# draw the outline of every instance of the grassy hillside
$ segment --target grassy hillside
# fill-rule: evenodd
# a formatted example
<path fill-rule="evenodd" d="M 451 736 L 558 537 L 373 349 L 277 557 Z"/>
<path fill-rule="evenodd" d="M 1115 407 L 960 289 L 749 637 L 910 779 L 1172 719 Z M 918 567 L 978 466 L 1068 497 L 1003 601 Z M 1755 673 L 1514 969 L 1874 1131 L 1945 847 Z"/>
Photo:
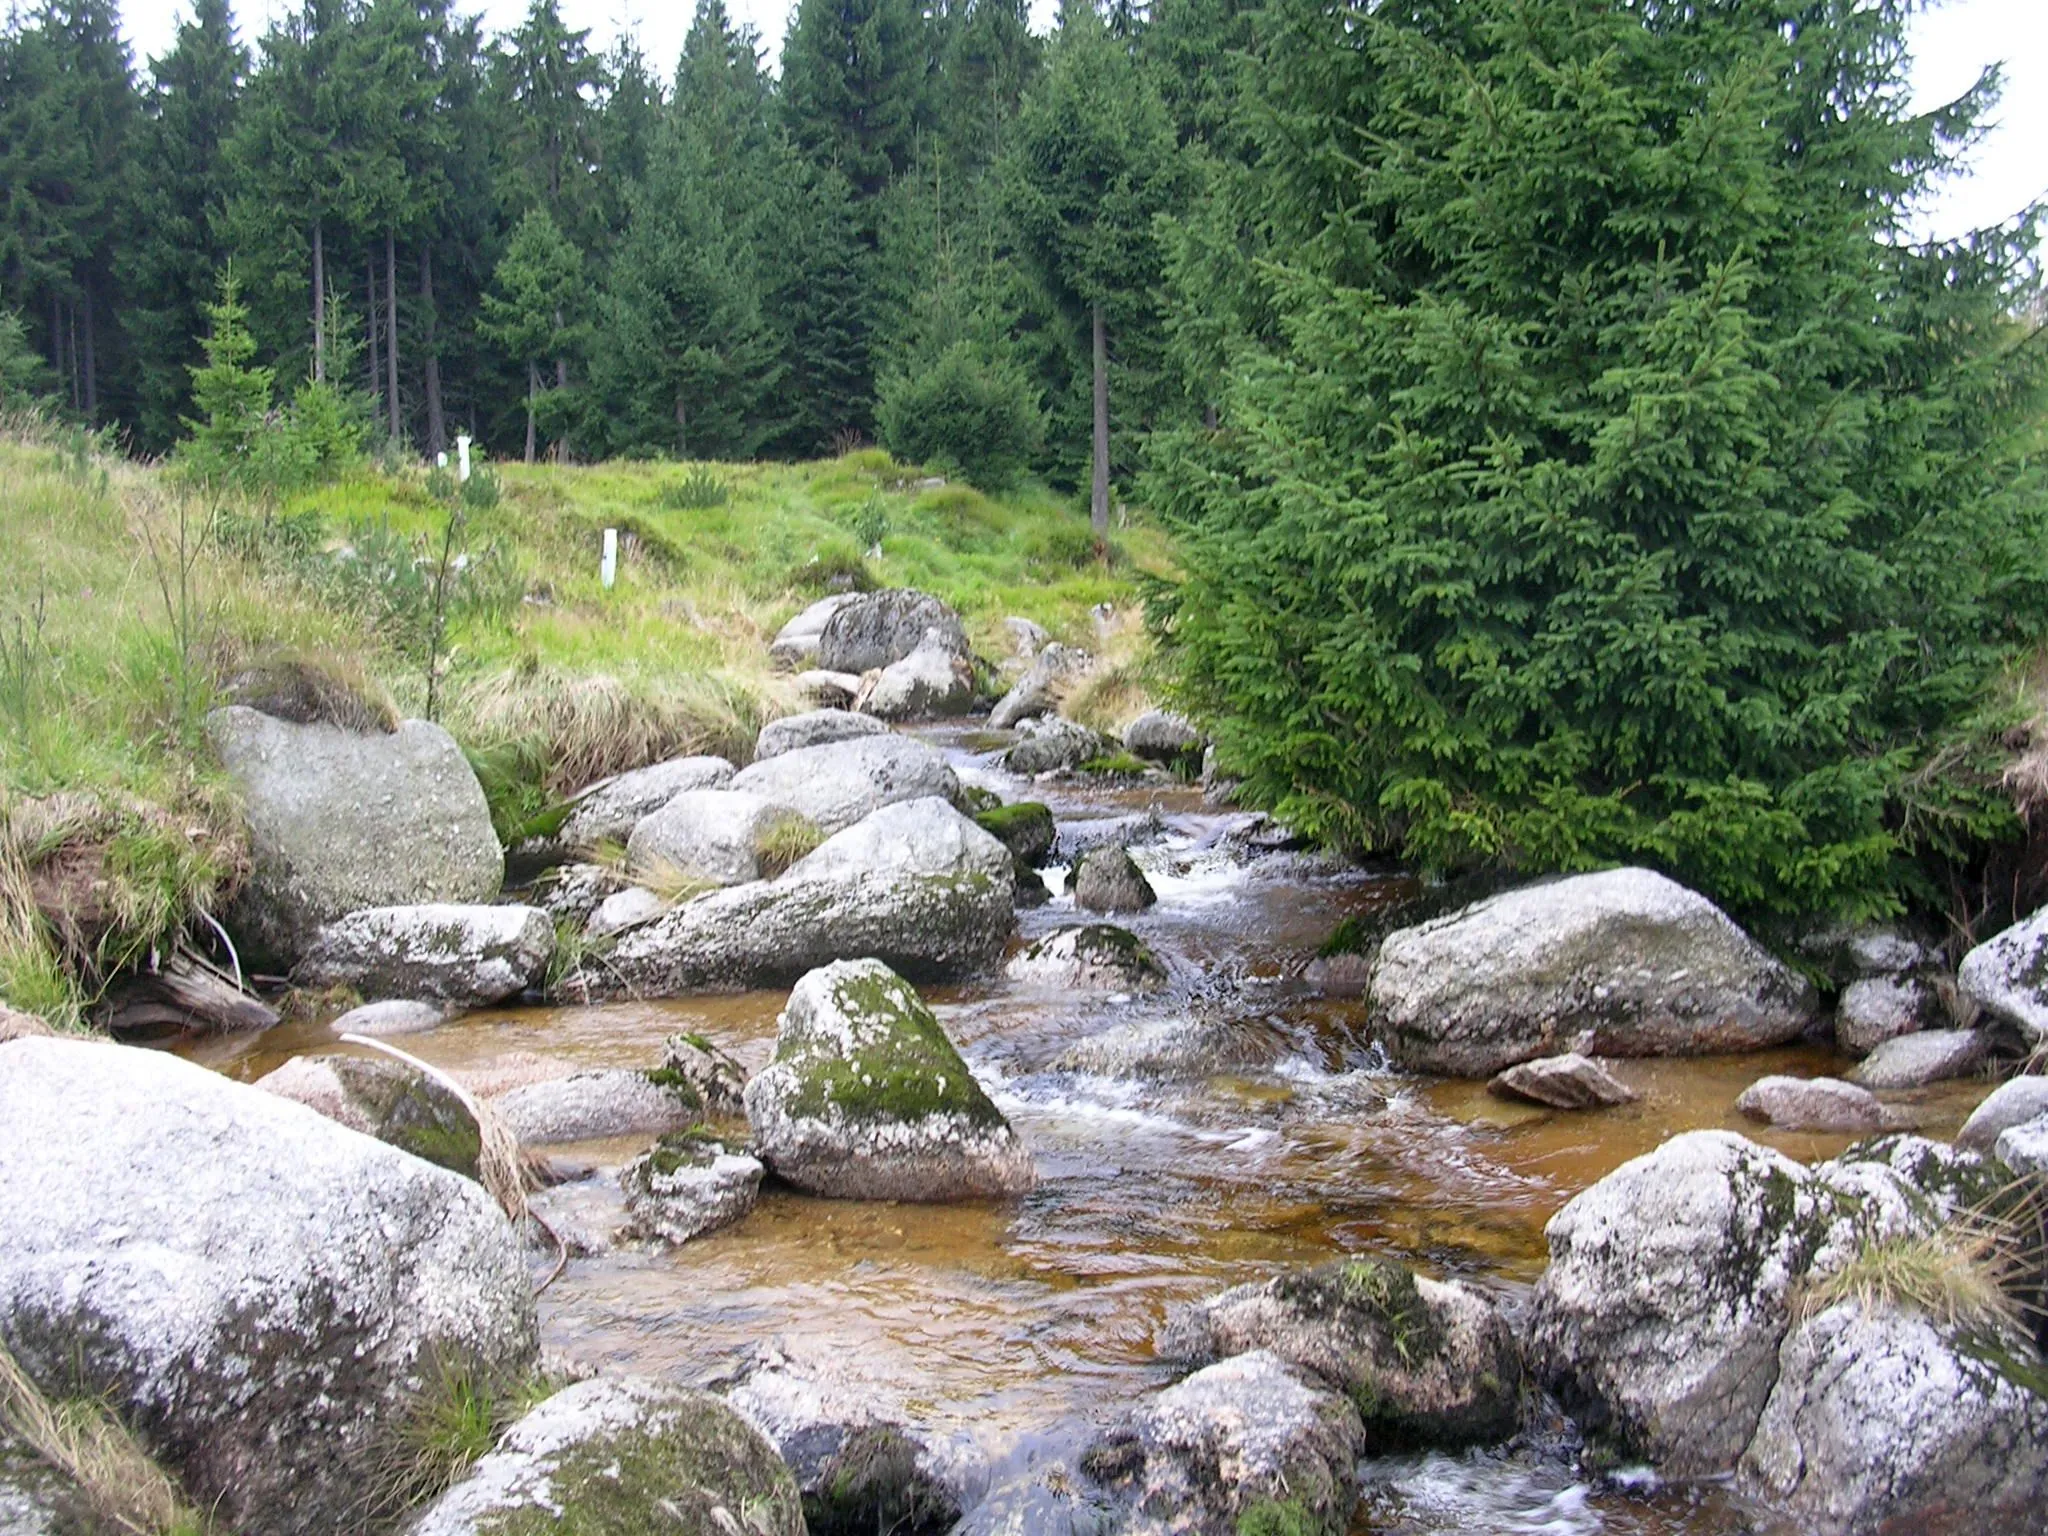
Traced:
<path fill-rule="evenodd" d="M 868 452 L 804 466 L 654 465 L 494 468 L 460 495 L 449 478 L 421 471 L 368 472 L 272 506 L 220 500 L 56 431 L 18 425 L 0 438 L 0 1001 L 70 1022 L 108 976 L 159 944 L 198 907 L 217 905 L 241 868 L 234 806 L 202 740 L 204 712 L 281 661 L 310 672 L 381 712 L 434 713 L 472 753 L 507 837 L 589 779 L 687 750 L 745 755 L 762 721 L 801 705 L 765 657 L 775 629 L 812 599 L 848 584 L 923 587 L 955 603 L 985 654 L 1007 654 L 1002 619 L 1021 614 L 1067 640 L 1096 644 L 1095 605 L 1134 614 L 1138 574 L 1168 564 L 1166 542 L 1142 523 L 1119 533 L 1105 562 L 1077 510 L 1041 489 L 993 500 Z M 598 578 L 604 528 L 622 532 L 619 580 L 608 592 Z"/>

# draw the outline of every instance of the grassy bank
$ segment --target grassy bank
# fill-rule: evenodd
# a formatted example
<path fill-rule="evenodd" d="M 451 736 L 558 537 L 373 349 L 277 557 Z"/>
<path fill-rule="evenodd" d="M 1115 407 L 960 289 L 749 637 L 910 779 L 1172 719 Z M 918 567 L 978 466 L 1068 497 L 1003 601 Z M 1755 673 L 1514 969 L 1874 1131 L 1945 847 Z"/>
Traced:
<path fill-rule="evenodd" d="M 1170 560 L 1164 539 L 1142 524 L 1121 530 L 1102 559 L 1078 510 L 1042 489 L 991 499 L 866 451 L 811 465 L 635 465 L 496 467 L 461 490 L 427 471 L 369 472 L 271 505 L 206 496 L 162 469 L 132 464 L 78 437 L 19 422 L 0 436 L 0 1001 L 74 1024 L 109 977 L 167 942 L 197 908 L 217 907 L 243 866 L 233 799 L 204 748 L 205 711 L 285 661 L 381 712 L 435 715 L 472 753 L 508 837 L 586 781 L 685 750 L 745 755 L 761 722 L 798 705 L 788 681 L 769 670 L 765 648 L 780 624 L 820 594 L 849 586 L 920 586 L 955 603 L 984 654 L 1007 655 L 1006 616 L 1033 618 L 1060 639 L 1097 645 L 1099 604 L 1117 611 L 1116 646 L 1135 647 L 1136 579 Z M 598 559 L 606 527 L 622 534 L 617 582 L 604 589 Z M 1105 708 L 1135 698 L 1127 666 Z"/>

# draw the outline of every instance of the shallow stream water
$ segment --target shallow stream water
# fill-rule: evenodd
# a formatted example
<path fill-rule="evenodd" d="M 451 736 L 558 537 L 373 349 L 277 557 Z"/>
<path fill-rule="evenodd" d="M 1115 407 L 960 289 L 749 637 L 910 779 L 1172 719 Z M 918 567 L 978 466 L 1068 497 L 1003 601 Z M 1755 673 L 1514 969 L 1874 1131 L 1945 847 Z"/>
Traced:
<path fill-rule="evenodd" d="M 1131 850 L 1159 893 L 1158 906 L 1124 921 L 1170 965 L 1173 986 L 1144 1000 L 1036 992 L 999 979 L 924 992 L 966 1058 L 1036 1154 L 1040 1186 L 1017 1203 L 928 1207 L 820 1201 L 770 1187 L 746 1222 L 668 1252 L 632 1247 L 572 1263 L 542 1300 L 545 1343 L 596 1365 L 713 1383 L 762 1341 L 859 1377 L 932 1429 L 974 1442 L 997 1470 L 1071 1441 L 1168 1377 L 1152 1360 L 1152 1335 L 1169 1305 L 1297 1264 L 1370 1253 L 1478 1283 L 1518 1310 L 1544 1263 L 1543 1223 L 1574 1193 L 1675 1132 L 1722 1125 L 1806 1158 L 1833 1154 L 1851 1138 L 1761 1132 L 1732 1110 L 1739 1091 L 1766 1072 L 1839 1073 L 1848 1063 L 1806 1047 L 1735 1057 L 1619 1063 L 1615 1072 L 1643 1094 L 1627 1107 L 1578 1115 L 1507 1105 L 1476 1085 L 1399 1074 L 1363 1037 L 1363 1004 L 1314 997 L 1295 976 L 1339 919 L 1401 898 L 1405 877 L 1337 869 L 1290 853 L 1245 854 L 1245 816 L 1205 811 L 1195 789 L 1040 786 L 1013 781 L 991 767 L 998 740 L 961 727 L 926 731 L 970 781 L 1052 805 L 1067 848 L 1107 831 L 1118 818 L 1158 818 L 1156 839 Z M 1715 1535 L 1775 1529 L 1717 1486 L 1660 1487 L 1647 1478 L 1585 1483 L 1560 1455 L 1532 1449 L 1372 1462 L 1355 1532 Z M 478 1013 L 402 1044 L 442 1067 L 483 1075 L 518 1052 L 586 1066 L 654 1066 L 670 1033 L 698 1031 L 754 1069 L 768 1058 L 785 992 Z M 324 1026 L 295 1024 L 246 1045 L 209 1041 L 192 1053 L 235 1076 L 252 1079 L 299 1052 L 337 1048 Z M 1060 1060 L 1079 1043 L 1148 1023 L 1168 1042 L 1138 1074 L 1066 1070 Z M 1950 1136 L 1989 1085 L 1965 1081 L 1904 1098 L 1930 1134 Z M 1019 916 L 1023 939 L 1077 920 L 1065 896 Z M 558 1150 L 594 1163 L 620 1163 L 644 1148 L 638 1141 Z M 1172 1046 L 1192 1033 L 1205 1041 L 1206 1071 L 1185 1071 Z"/>

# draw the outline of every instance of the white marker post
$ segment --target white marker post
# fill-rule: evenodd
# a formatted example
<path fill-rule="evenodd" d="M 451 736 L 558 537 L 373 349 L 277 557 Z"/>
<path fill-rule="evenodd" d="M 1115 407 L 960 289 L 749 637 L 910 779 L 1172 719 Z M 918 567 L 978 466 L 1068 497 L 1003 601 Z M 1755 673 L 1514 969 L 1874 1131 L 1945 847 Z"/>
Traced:
<path fill-rule="evenodd" d="M 446 451 L 436 452 L 436 466 L 438 469 L 445 470 L 448 464 L 448 457 Z"/>
<path fill-rule="evenodd" d="M 471 477 L 471 467 L 470 450 L 472 439 L 468 434 L 459 434 L 456 440 L 458 455 L 458 481 L 465 482 Z"/>
<path fill-rule="evenodd" d="M 604 589 L 609 590 L 614 586 L 616 572 L 618 541 L 617 529 L 607 527 L 603 532 L 601 566 L 601 583 Z"/>

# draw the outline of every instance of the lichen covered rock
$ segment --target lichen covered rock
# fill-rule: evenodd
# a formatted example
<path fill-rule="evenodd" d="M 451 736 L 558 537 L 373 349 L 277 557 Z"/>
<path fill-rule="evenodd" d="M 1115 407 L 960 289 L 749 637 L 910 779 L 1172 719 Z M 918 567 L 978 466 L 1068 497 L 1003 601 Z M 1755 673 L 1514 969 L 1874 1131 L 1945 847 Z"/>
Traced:
<path fill-rule="evenodd" d="M 1083 910 L 1107 913 L 1125 913 L 1141 911 L 1155 904 L 1158 896 L 1131 856 L 1121 847 L 1095 849 L 1084 856 L 1073 875 L 1072 888 L 1076 905 Z"/>
<path fill-rule="evenodd" d="M 627 846 L 628 871 L 641 878 L 655 877 L 710 887 L 737 885 L 763 878 L 763 844 L 781 823 L 799 819 L 798 813 L 778 801 L 746 790 L 684 791 L 636 825 Z"/>
<path fill-rule="evenodd" d="M 769 653 L 771 663 L 785 670 L 799 671 L 816 666 L 821 635 L 826 624 L 836 611 L 854 599 L 854 593 L 835 593 L 812 603 L 784 624 L 770 644 Z"/>
<path fill-rule="evenodd" d="M 1980 1151 L 1988 1150 L 2006 1129 L 2048 1116 L 2048 1077 L 2028 1075 L 2013 1078 L 1994 1089 L 1978 1106 L 1958 1133 L 1955 1144 L 1959 1147 Z"/>
<path fill-rule="evenodd" d="M 1166 969 L 1143 941 L 1127 930 L 1109 924 L 1093 924 L 1058 930 L 1028 945 L 1007 963 L 1004 974 L 1012 980 L 1033 986 L 1067 990 L 1139 993 L 1156 990 L 1168 982 Z"/>
<path fill-rule="evenodd" d="M 962 657 L 970 650 L 959 615 L 937 597 L 911 589 L 890 589 L 853 596 L 830 612 L 819 633 L 815 664 L 827 670 L 859 674 L 887 667 L 929 642 L 935 630 L 938 646 Z"/>
<path fill-rule="evenodd" d="M 562 1389 L 511 1426 L 496 1447 L 433 1504 L 411 1529 L 410 1536 L 638 1536 L 659 1531 L 691 1536 L 806 1536 L 801 1504 L 789 1470 L 760 1432 L 716 1397 L 652 1382 L 595 1377 Z"/>
<path fill-rule="evenodd" d="M 472 1112 L 444 1083 L 418 1069 L 393 1059 L 335 1055 L 296 1057 L 258 1080 L 256 1087 L 319 1112 L 331 1120 L 469 1178 L 477 1178 L 482 1135 Z"/>
<path fill-rule="evenodd" d="M 318 930 L 292 974 L 295 984 L 305 987 L 345 986 L 367 995 L 481 1005 L 500 1001 L 538 983 L 554 950 L 555 931 L 546 913 L 535 907 L 433 904 L 374 908 L 350 913 Z"/>
<path fill-rule="evenodd" d="M 1894 1037 L 1877 1045 L 1850 1073 L 1851 1080 L 1869 1088 L 1892 1090 L 1914 1088 L 1976 1072 L 1986 1059 L 1990 1044 L 1982 1032 L 1971 1030 L 1929 1030 Z"/>
<path fill-rule="evenodd" d="M 764 1168 L 757 1159 L 736 1151 L 712 1137 L 684 1132 L 664 1135 L 651 1150 L 621 1170 L 620 1181 L 636 1232 L 675 1245 L 741 1220 L 754 1209 Z"/>
<path fill-rule="evenodd" d="M 844 830 L 886 805 L 933 797 L 954 801 L 959 795 L 959 780 L 938 751 L 908 737 L 893 733 L 855 738 L 791 750 L 746 768 L 730 786 L 805 815 L 828 834 Z"/>
<path fill-rule="evenodd" d="M 1170 1312 L 1157 1344 L 1160 1357 L 1182 1364 L 1205 1364 L 1255 1349 L 1270 1351 L 1346 1395 L 1355 1406 L 1375 1449 L 1498 1442 L 1514 1434 L 1523 1375 L 1516 1339 L 1494 1304 L 1468 1286 L 1417 1276 L 1399 1264 L 1362 1259 L 1291 1272 L 1262 1283 L 1244 1285 Z"/>
<path fill-rule="evenodd" d="M 800 979 L 779 1022 L 775 1059 L 746 1086 L 745 1101 L 758 1153 L 777 1176 L 811 1193 L 845 1198 L 935 1201 L 1008 1196 L 1028 1190 L 1034 1180 L 1031 1158 L 914 990 L 879 961 L 834 962 Z"/>
<path fill-rule="evenodd" d="M 965 713 L 976 697 L 974 665 L 961 650 L 955 650 L 947 637 L 934 629 L 909 654 L 883 668 L 858 704 L 866 713 L 885 721 L 919 721 Z"/>
<path fill-rule="evenodd" d="M 1933 987 L 1925 979 L 1907 974 L 1859 977 L 1844 989 L 1837 1007 L 1835 1037 L 1842 1050 L 1864 1056 L 1892 1038 L 1939 1027 L 1946 1017 Z"/>
<path fill-rule="evenodd" d="M 0 1046 L 0 1189 L 34 1192 L 34 1199 L 0 1199 L 0 1333 L 29 1375 L 53 1396 L 102 1395 L 161 1463 L 179 1469 L 189 1495 L 224 1527 L 261 1536 L 316 1536 L 363 1528 L 363 1498 L 377 1462 L 436 1373 L 455 1370 L 479 1379 L 517 1379 L 532 1367 L 536 1323 L 527 1266 L 505 1218 L 476 1184 L 276 1097 L 164 1054 L 89 1041 L 26 1040 Z"/>
<path fill-rule="evenodd" d="M 769 722 L 757 735 L 753 760 L 760 762 L 796 750 L 887 733 L 890 729 L 885 722 L 871 716 L 840 709 L 823 708 L 785 717 Z"/>
<path fill-rule="evenodd" d="M 1370 988 L 1369 1024 L 1399 1062 L 1414 1069 L 1487 1077 L 1518 1062 L 1554 1053 L 1588 1033 L 1579 1051 L 1608 1056 L 1684 1055 L 1753 1049 L 1797 1039 L 1817 1009 L 1812 986 L 1756 944 L 1708 900 L 1647 869 L 1622 869 L 1537 883 L 1498 895 L 1443 918 L 1389 934 L 1381 945 Z"/>
<path fill-rule="evenodd" d="M 1018 739 L 1004 755 L 1004 766 L 1011 772 L 1026 777 L 1078 768 L 1084 763 L 1101 757 L 1114 748 L 1109 739 L 1089 728 L 1057 716 L 1031 717 L 1018 724 Z"/>
<path fill-rule="evenodd" d="M 2027 919 L 2003 931 L 1971 950 L 1958 967 L 1957 980 L 1961 995 L 1995 1017 L 2017 1027 L 2030 1048 L 2048 1040 L 2048 906 Z"/>
<path fill-rule="evenodd" d="M 522 1144 L 535 1145 L 591 1140 L 634 1134 L 662 1134 L 689 1129 L 701 1115 L 703 1106 L 693 1087 L 674 1073 L 613 1068 L 589 1070 L 513 1088 L 496 1099 L 495 1107 Z"/>
<path fill-rule="evenodd" d="M 720 757 L 698 755 L 675 758 L 620 774 L 584 788 L 574 799 L 573 808 L 551 841 L 564 857 L 589 852 L 602 844 L 623 842 L 643 818 L 657 811 L 680 793 L 720 789 L 731 781 L 736 771 L 732 763 Z"/>

